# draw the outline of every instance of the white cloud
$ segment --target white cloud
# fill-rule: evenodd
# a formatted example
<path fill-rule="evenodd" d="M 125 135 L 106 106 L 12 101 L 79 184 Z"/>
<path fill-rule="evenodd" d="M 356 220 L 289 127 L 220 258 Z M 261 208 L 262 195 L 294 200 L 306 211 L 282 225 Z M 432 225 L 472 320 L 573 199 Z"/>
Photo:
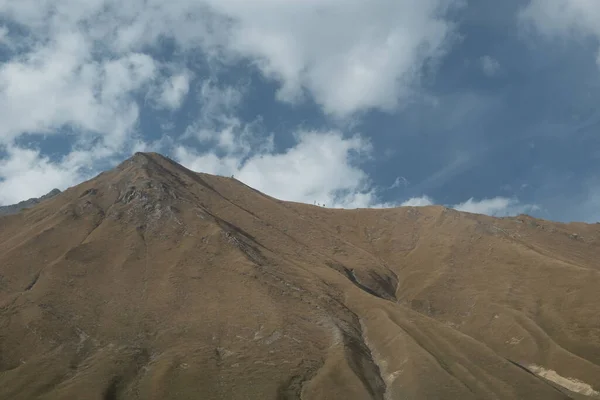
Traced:
<path fill-rule="evenodd" d="M 233 114 L 237 109 L 241 102 L 245 93 L 245 87 L 235 87 L 227 85 L 221 85 L 212 79 L 208 79 L 203 81 L 198 94 L 200 101 L 201 113 L 201 117 L 208 120 L 215 118 L 221 115 Z"/>
<path fill-rule="evenodd" d="M 64 189 L 77 183 L 88 177 L 85 172 L 85 167 L 90 167 L 95 157 L 87 152 L 74 152 L 59 161 L 51 161 L 48 157 L 42 156 L 38 150 L 10 146 L 7 150 L 7 157 L 0 160 L 0 205 L 13 204 L 22 200 L 40 196 L 55 188 Z"/>
<path fill-rule="evenodd" d="M 400 206 L 416 207 L 429 206 L 434 204 L 433 200 L 429 197 L 425 195 L 424 196 L 411 198 L 401 203 Z"/>
<path fill-rule="evenodd" d="M 130 149 L 146 149 L 153 146 L 135 139 L 142 98 L 149 95 L 151 103 L 170 109 L 178 109 L 190 91 L 198 89 L 199 114 L 184 136 L 214 147 L 203 154 L 175 143 L 175 156 L 189 167 L 207 172 L 235 176 L 255 188 L 282 199 L 340 207 L 383 207 L 391 204 L 381 202 L 356 158 L 370 156 L 370 143 L 360 136 L 346 137 L 338 132 L 298 131 L 295 146 L 283 151 L 274 151 L 273 136 L 262 131 L 260 118 L 248 124 L 237 116 L 246 88 L 225 85 L 211 78 L 196 88 L 191 78 L 203 78 L 188 65 L 167 65 L 152 56 L 163 39 L 172 39 L 177 55 L 185 61 L 199 54 L 208 57 L 209 70 L 249 60 L 262 74 L 278 83 L 278 99 L 291 103 L 309 97 L 332 116 L 347 116 L 370 109 L 392 110 L 417 91 L 423 66 L 441 57 L 451 45 L 455 26 L 446 17 L 451 8 L 465 3 L 461 0 L 375 0 L 368 2 L 360 0 L 178 0 L 167 2 L 156 0 L 21 0 L 0 2 L 0 16 L 22 27 L 16 33 L 0 26 L 0 43 L 9 44 L 8 60 L 0 66 L 0 143 L 8 152 L 0 162 L 0 204 L 39 195 L 55 187 L 63 188 L 79 181 L 101 160 L 112 159 Z M 76 149 L 58 161 L 52 161 L 36 150 L 26 149 L 14 144 L 24 133 L 58 135 L 67 126 Z M 523 205 L 494 199 L 478 201 L 470 200 L 455 207 L 489 213 L 517 210 Z M 408 200 L 403 204 L 418 205 L 433 204 L 427 196 Z M 586 13 L 587 32 L 598 32 L 593 17 Z M 571 5 L 571 14 L 578 18 L 581 6 Z M 543 2 L 534 0 L 529 8 L 542 7 Z M 550 20 L 560 17 L 554 7 Z M 99 144 L 91 145 L 92 139 L 101 138 Z M 548 0 L 551 4 L 560 5 L 560 0 Z"/>
<path fill-rule="evenodd" d="M 518 200 L 513 198 L 495 197 L 494 198 L 478 200 L 471 198 L 464 202 L 452 206 L 450 207 L 460 211 L 472 213 L 483 214 L 501 217 L 504 216 L 511 216 L 530 212 L 538 209 L 537 205 L 525 204 L 522 203 Z"/>
<path fill-rule="evenodd" d="M 54 165 L 46 158 L 41 158 L 39 152 L 33 150 L 19 149 L 9 149 L 9 154 L 7 158 L 0 160 L 0 195 L 0 205 L 12 204 L 28 198 L 37 197 L 42 193 L 46 193 L 56 187 L 63 187 L 71 184 L 79 179 L 76 172 L 63 167 Z"/>
<path fill-rule="evenodd" d="M 393 109 L 416 88 L 424 64 L 441 56 L 450 46 L 454 25 L 446 19 L 447 10 L 463 4 L 463 0 L 378 0 L 367 2 L 360 0 L 263 0 L 252 2 L 236 0 L 177 0 L 167 3 L 157 0 L 132 0 L 125 3 L 114 0 L 91 0 L 84 2 L 73 0 L 23 0 L 0 4 L 1 13 L 30 28 L 37 38 L 54 37 L 60 32 L 76 32 L 97 49 L 124 54 L 157 44 L 161 37 L 172 37 L 180 48 L 190 50 L 199 48 L 213 59 L 230 63 L 245 58 L 253 62 L 263 74 L 279 83 L 278 97 L 285 101 L 294 101 L 309 93 L 329 114 L 344 115 L 371 108 Z"/>
<path fill-rule="evenodd" d="M 315 201 L 328 207 L 356 208 L 361 207 L 378 206 L 376 193 L 370 188 L 368 175 L 356 165 L 356 157 L 367 156 L 371 150 L 370 144 L 359 136 L 345 138 L 338 132 L 322 132 L 306 131 L 296 133 L 297 144 L 283 152 L 273 152 L 263 151 L 244 159 L 233 155 L 219 157 L 213 153 L 197 154 L 183 147 L 177 148 L 175 154 L 176 159 L 191 169 L 202 172 L 229 176 L 233 175 L 248 185 L 274 197 L 284 200 L 302 202 L 311 204 Z"/>
<path fill-rule="evenodd" d="M 283 152 L 274 152 L 268 145 L 249 157 L 245 153 L 233 152 L 220 157 L 213 152 L 199 153 L 179 145 L 173 148 L 174 158 L 189 168 L 196 171 L 227 176 L 232 175 L 253 188 L 280 199 L 311 204 L 315 202 L 336 208 L 387 208 L 399 206 L 393 202 L 381 202 L 367 175 L 357 164 L 357 157 L 368 157 L 371 150 L 369 143 L 359 136 L 345 138 L 338 132 L 303 131 L 296 134 L 296 145 Z M 85 150 L 75 150 L 61 159 L 52 161 L 35 150 L 11 146 L 6 148 L 8 156 L 0 161 L 0 205 L 10 204 L 32 197 L 38 197 L 56 187 L 62 190 L 91 177 L 98 172 L 95 167 L 100 159 L 113 166 L 125 153 L 140 151 L 157 151 L 172 145 L 159 142 L 151 143 L 132 141 L 127 149 L 116 157 L 113 150 L 103 146 Z M 498 216 L 509 216 L 538 210 L 537 205 L 525 204 L 514 198 L 497 197 L 489 199 L 476 200 L 471 198 L 462 203 L 447 206 L 460 211 Z M 431 197 L 425 195 L 405 200 L 400 206 L 422 207 L 437 204 Z M 590 194 L 586 205 L 590 208 L 598 203 L 597 191 Z"/>
<path fill-rule="evenodd" d="M 226 153 L 235 153 L 239 156 L 244 156 L 253 151 L 270 151 L 273 145 L 272 136 L 261 130 L 261 120 L 258 116 L 253 122 L 245 123 L 237 116 L 238 109 L 245 93 L 246 87 L 235 87 L 227 85 L 221 85 L 211 79 L 207 79 L 202 84 L 198 93 L 199 103 L 199 114 L 193 123 L 187 127 L 183 137 L 188 138 L 192 137 L 204 144 L 209 144 Z"/>
<path fill-rule="evenodd" d="M 156 100 L 159 105 L 171 110 L 178 109 L 181 105 L 189 91 L 190 87 L 191 75 L 190 71 L 186 70 L 178 74 L 164 80 L 160 88 L 159 94 Z"/>
<path fill-rule="evenodd" d="M 535 28 L 538 32 L 554 39 L 561 37 L 565 38 L 588 37 L 593 37 L 600 40 L 600 7 L 600 2 L 593 0 L 531 0 L 527 6 L 522 9 L 519 15 L 521 21 L 527 26 Z M 600 66 L 600 51 L 597 56 L 598 65 Z"/>
<path fill-rule="evenodd" d="M 500 71 L 501 67 L 499 62 L 495 59 L 489 55 L 485 55 L 480 58 L 481 67 L 485 75 L 489 77 L 493 77 L 497 75 Z"/>
<path fill-rule="evenodd" d="M 6 49 L 7 60 L 0 65 L 0 144 L 12 152 L 2 161 L 13 160 L 15 154 L 27 155 L 21 169 L 9 168 L 13 175 L 3 172 L 2 185 L 16 188 L 16 176 L 25 176 L 25 170 L 38 171 L 47 168 L 46 175 L 29 174 L 59 185 L 76 180 L 77 165 L 52 162 L 35 150 L 27 150 L 15 145 L 23 135 L 69 135 L 78 152 L 100 146 L 113 156 L 120 154 L 135 141 L 143 98 L 155 106 L 177 110 L 192 89 L 191 80 L 202 75 L 192 67 L 199 54 L 207 57 L 210 77 L 224 66 L 250 62 L 266 77 L 274 80 L 279 86 L 278 97 L 284 101 L 294 101 L 309 96 L 329 114 L 344 116 L 372 108 L 390 110 L 397 106 L 418 87 L 422 66 L 444 54 L 450 43 L 454 27 L 446 18 L 448 10 L 463 0 L 376 0 L 368 3 L 357 0 L 261 0 L 251 3 L 239 0 L 133 0 L 125 2 L 114 0 L 20 0 L 0 2 L 0 17 L 19 29 L 0 26 L 0 42 Z M 298 146 L 283 153 L 273 153 L 273 136 L 262 137 L 260 118 L 250 124 L 240 121 L 236 110 L 245 90 L 209 80 L 199 87 L 200 115 L 190 127 L 186 137 L 195 137 L 205 144 L 214 144 L 221 153 L 220 164 L 232 157 L 249 161 L 238 167 L 242 174 L 265 169 L 267 160 L 278 165 L 282 159 L 301 159 L 299 152 L 318 149 L 317 144 L 307 132 L 298 137 Z M 361 192 L 365 173 L 343 158 L 365 143 L 360 139 L 347 139 L 327 133 L 328 143 L 342 147 L 329 153 L 320 149 L 320 162 L 329 169 L 341 163 L 342 171 L 323 170 L 329 174 L 350 180 L 320 189 L 304 185 L 330 204 L 369 204 L 375 200 Z M 155 58 L 165 40 L 173 45 L 175 59 L 165 62 Z M 339 194 L 358 187 L 359 195 Z M 29 192 L 22 187 L 14 192 L 26 196 Z M 279 182 L 274 175 L 268 175 L 271 183 Z M 292 197 L 304 198 L 297 192 Z M 307 169 L 314 174 L 312 164 Z"/>
<path fill-rule="evenodd" d="M 600 18 L 600 3 L 594 0 L 531 0 L 527 6 L 522 9 L 519 15 L 523 22 L 528 22 L 533 24 L 541 33 L 549 35 L 593 34 L 600 35 L 600 27 L 597 23 Z"/>
<path fill-rule="evenodd" d="M 156 73 L 156 66 L 152 58 L 144 54 L 134 53 L 115 59 L 96 62 L 91 59 L 89 43 L 79 35 L 67 33 L 56 37 L 46 44 L 26 54 L 16 57 L 0 66 L 0 117 L 3 122 L 0 126 L 0 143 L 7 144 L 24 133 L 34 133 L 55 134 L 64 126 L 71 126 L 83 134 L 94 133 L 106 136 L 106 142 L 118 147 L 125 139 L 137 120 L 139 109 L 133 94 L 153 79 Z"/>
<path fill-rule="evenodd" d="M 511 216 L 538 210 L 538 206 L 530 204 L 523 204 L 518 199 L 501 197 L 494 197 L 494 198 L 478 200 L 471 198 L 464 202 L 452 205 L 446 205 L 447 207 L 455 209 L 459 211 L 502 217 L 503 216 Z M 409 206 L 413 207 L 426 206 L 437 204 L 431 197 L 425 195 L 421 197 L 415 197 L 401 203 L 400 206 Z"/>
<path fill-rule="evenodd" d="M 264 0 L 250 3 L 237 0 L 209 0 L 210 4 L 217 13 L 232 19 L 228 48 L 253 60 L 264 75 L 280 82 L 278 97 L 285 101 L 296 101 L 307 91 L 329 114 L 344 115 L 371 108 L 389 110 L 398 106 L 399 101 L 410 95 L 419 79 L 421 68 L 428 60 L 438 58 L 447 48 L 454 27 L 444 16 L 450 6 L 463 3 L 443 0 L 424 0 L 417 2 L 406 0 L 378 0 L 367 2 L 360 0 L 297 0 Z"/>
<path fill-rule="evenodd" d="M 82 139 L 89 140 L 93 137 L 103 136 L 105 143 L 117 148 L 130 136 L 138 121 L 140 101 L 149 89 L 159 87 L 153 102 L 169 108 L 178 108 L 188 91 L 191 73 L 184 68 L 166 67 L 148 52 L 171 28 L 174 32 L 181 28 L 177 24 L 169 25 L 169 21 L 186 20 L 186 11 L 192 11 L 192 2 L 180 2 L 174 16 L 166 6 L 156 7 L 143 1 L 134 0 L 126 4 L 112 0 L 90 0 L 82 2 L 74 0 L 40 1 L 25 0 L 17 2 L 0 2 L 0 16 L 21 26 L 9 32 L 4 26 L 0 29 L 1 42 L 9 44 L 8 60 L 0 66 L 0 116 L 3 121 L 0 131 L 0 144 L 9 144 L 24 133 L 58 134 L 67 126 Z M 182 24 L 191 29 L 192 20 Z"/>

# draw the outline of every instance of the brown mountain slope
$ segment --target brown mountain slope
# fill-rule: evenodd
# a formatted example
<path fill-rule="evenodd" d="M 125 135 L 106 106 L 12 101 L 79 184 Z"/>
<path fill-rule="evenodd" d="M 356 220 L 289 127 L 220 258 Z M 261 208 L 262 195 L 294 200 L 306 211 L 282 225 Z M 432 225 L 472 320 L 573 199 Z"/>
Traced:
<path fill-rule="evenodd" d="M 525 216 L 502 219 L 462 213 L 440 207 L 375 210 L 333 210 L 272 199 L 232 179 L 194 173 L 159 155 L 138 153 L 120 166 L 21 213 L 0 218 L 0 399 L 566 399 L 600 399 L 600 225 L 550 223 Z"/>

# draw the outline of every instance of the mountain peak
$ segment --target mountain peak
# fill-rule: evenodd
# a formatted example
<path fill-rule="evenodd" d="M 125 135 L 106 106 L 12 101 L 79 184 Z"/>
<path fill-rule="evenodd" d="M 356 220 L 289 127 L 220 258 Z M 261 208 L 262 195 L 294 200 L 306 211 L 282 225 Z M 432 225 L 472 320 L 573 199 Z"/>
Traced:
<path fill-rule="evenodd" d="M 169 158 L 156 152 L 136 152 L 135 154 L 120 164 L 114 170 L 109 171 L 111 184 L 119 186 L 160 186 L 160 184 L 164 184 L 174 188 L 180 188 L 187 187 L 195 179 L 198 174 L 188 169 Z M 150 181 L 155 183 L 155 185 L 149 185 Z"/>
<path fill-rule="evenodd" d="M 195 173 L 157 153 L 137 153 L 116 168 L 17 215 L 0 220 L 0 311 L 6 318 L 0 342 L 0 398 L 139 398 L 184 399 L 206 394 L 212 399 L 321 399 L 325 397 L 352 400 L 395 398 L 524 398 L 565 399 L 573 391 L 599 398 L 600 343 L 597 334 L 600 309 L 599 229 L 596 225 L 567 226 L 549 222 L 542 224 L 463 213 L 439 207 L 403 207 L 392 209 L 335 210 L 303 204 L 278 201 L 227 178 Z"/>
<path fill-rule="evenodd" d="M 130 160 L 135 161 L 139 161 L 137 162 L 144 160 L 157 162 L 166 161 L 171 161 L 171 159 L 157 152 L 136 152 L 131 158 L 130 156 Z"/>
<path fill-rule="evenodd" d="M 151 165 L 157 165 L 164 166 L 167 164 L 181 168 L 183 168 L 182 166 L 165 156 L 159 153 L 155 152 L 135 152 L 131 157 L 127 159 L 117 166 L 117 169 L 124 169 L 130 167 L 139 167 L 146 168 Z"/>

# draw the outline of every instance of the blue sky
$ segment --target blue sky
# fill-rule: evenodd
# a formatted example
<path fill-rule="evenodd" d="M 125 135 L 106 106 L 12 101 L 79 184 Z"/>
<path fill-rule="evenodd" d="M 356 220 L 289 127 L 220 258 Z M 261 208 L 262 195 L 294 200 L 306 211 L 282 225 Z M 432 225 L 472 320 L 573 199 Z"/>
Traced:
<path fill-rule="evenodd" d="M 168 2 L 153 0 L 4 0 L 0 4 L 0 205 L 44 194 L 55 187 L 65 189 L 123 161 L 136 151 L 158 151 L 197 171 L 233 176 L 260 190 L 281 199 L 346 208 L 441 204 L 462 210 L 503 216 L 523 213 L 560 221 L 600 221 L 600 30 L 600 2 L 575 0 L 370 0 L 175 0 Z"/>

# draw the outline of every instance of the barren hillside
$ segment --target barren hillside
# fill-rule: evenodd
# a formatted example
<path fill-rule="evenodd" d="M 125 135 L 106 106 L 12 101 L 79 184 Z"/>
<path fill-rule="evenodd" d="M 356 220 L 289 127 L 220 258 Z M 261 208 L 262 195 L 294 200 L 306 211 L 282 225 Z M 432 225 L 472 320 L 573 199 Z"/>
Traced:
<path fill-rule="evenodd" d="M 339 210 L 280 201 L 258 192 L 233 179 L 194 173 L 159 155 L 139 153 L 116 168 L 14 215 L 0 217 L 0 399 L 9 399 L 503 399 L 600 399 L 600 225 L 552 223 L 525 216 L 501 219 L 459 212 L 441 207 Z"/>

